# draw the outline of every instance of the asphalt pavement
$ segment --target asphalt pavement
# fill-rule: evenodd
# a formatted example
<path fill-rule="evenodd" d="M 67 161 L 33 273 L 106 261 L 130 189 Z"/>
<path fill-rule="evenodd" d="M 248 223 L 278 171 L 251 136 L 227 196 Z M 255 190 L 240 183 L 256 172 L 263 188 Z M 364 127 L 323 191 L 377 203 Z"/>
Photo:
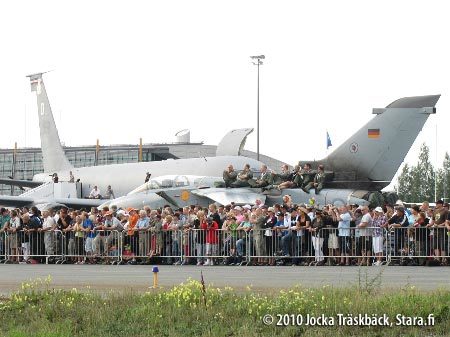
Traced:
<path fill-rule="evenodd" d="M 245 289 L 249 286 L 255 289 L 275 290 L 299 285 L 307 287 L 320 287 L 327 285 L 338 287 L 351 287 L 366 286 L 375 279 L 374 286 L 397 289 L 414 286 L 422 290 L 432 290 L 441 288 L 450 289 L 450 267 L 406 267 L 392 266 L 370 267 L 294 267 L 290 266 L 262 267 L 254 266 L 250 267 L 224 266 L 172 266 L 160 265 L 158 274 L 159 286 L 165 288 L 182 283 L 191 278 L 199 281 L 202 270 L 205 283 L 220 287 L 228 286 L 238 289 Z M 26 282 L 39 278 L 43 279 L 50 275 L 52 280 L 51 287 L 58 288 L 67 288 L 88 289 L 107 292 L 112 289 L 125 291 L 129 290 L 144 291 L 149 289 L 153 281 L 152 266 L 145 265 L 141 266 L 124 265 L 118 266 L 96 265 L 51 265 L 37 264 L 35 265 L 0 265 L 0 294 L 8 294 L 20 288 L 22 282 Z"/>

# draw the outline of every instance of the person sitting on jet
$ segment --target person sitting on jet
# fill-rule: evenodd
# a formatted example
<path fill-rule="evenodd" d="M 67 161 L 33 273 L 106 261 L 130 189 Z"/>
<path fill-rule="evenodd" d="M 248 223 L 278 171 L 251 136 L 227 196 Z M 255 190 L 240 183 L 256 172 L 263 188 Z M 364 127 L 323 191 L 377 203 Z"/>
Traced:
<path fill-rule="evenodd" d="M 318 171 L 314 178 L 313 182 L 311 182 L 306 186 L 302 189 L 307 193 L 309 193 L 309 191 L 313 188 L 315 188 L 315 194 L 317 194 L 323 189 L 323 185 L 325 181 L 325 175 L 324 168 L 323 164 L 318 166 Z"/>
<path fill-rule="evenodd" d="M 227 168 L 227 169 L 223 171 L 223 178 L 226 187 L 231 187 L 234 182 L 236 181 L 237 177 L 237 172 L 234 170 L 233 165 L 230 164 Z"/>
<path fill-rule="evenodd" d="M 94 186 L 94 187 L 90 193 L 89 196 L 90 199 L 101 199 L 100 191 L 97 186 Z"/>
<path fill-rule="evenodd" d="M 273 180 L 272 173 L 268 171 L 267 167 L 264 163 L 260 168 L 261 173 L 259 178 L 255 180 L 251 178 L 248 182 L 251 187 L 258 188 L 262 188 L 267 186 L 271 184 Z"/>
<path fill-rule="evenodd" d="M 146 174 L 145 181 L 144 183 L 147 183 L 150 179 L 151 175 L 148 171 Z"/>
<path fill-rule="evenodd" d="M 300 168 L 302 168 L 298 165 L 296 165 L 292 174 L 290 180 L 281 183 L 278 187 L 279 190 L 289 188 L 297 188 L 302 186 L 303 178 L 301 174 L 300 173 Z"/>
<path fill-rule="evenodd" d="M 304 188 L 309 184 L 312 183 L 315 176 L 315 172 L 312 170 L 311 169 L 311 164 L 307 163 L 305 163 L 304 167 L 301 171 L 300 173 L 303 181 L 301 187 Z"/>
<path fill-rule="evenodd" d="M 105 193 L 105 199 L 115 199 L 115 196 L 113 191 L 111 185 L 109 185 L 108 184 L 107 189 Z"/>
<path fill-rule="evenodd" d="M 281 173 L 277 174 L 274 174 L 273 179 L 275 185 L 280 185 L 285 182 L 290 181 L 292 177 L 292 173 L 289 170 L 289 168 L 287 164 L 283 164 L 281 167 Z"/>
<path fill-rule="evenodd" d="M 249 180 L 253 178 L 253 174 L 251 170 L 250 169 L 250 165 L 245 163 L 244 168 L 237 176 L 236 182 L 232 183 L 233 188 L 234 187 L 246 187 L 250 186 L 249 184 Z"/>

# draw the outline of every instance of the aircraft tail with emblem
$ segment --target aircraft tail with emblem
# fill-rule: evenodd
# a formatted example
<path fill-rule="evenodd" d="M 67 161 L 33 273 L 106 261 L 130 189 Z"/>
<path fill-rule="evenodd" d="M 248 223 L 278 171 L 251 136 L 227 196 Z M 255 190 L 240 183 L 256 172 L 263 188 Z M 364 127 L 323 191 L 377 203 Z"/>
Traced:
<path fill-rule="evenodd" d="M 365 182 L 373 188 L 381 189 L 390 183 L 431 113 L 436 113 L 435 106 L 441 95 L 429 95 L 427 96 L 420 96 L 401 98 L 391 103 L 386 108 L 372 109 L 375 116 L 327 157 L 318 162 L 325 165 L 325 170 L 335 172 L 334 182 L 342 181 Z"/>
<path fill-rule="evenodd" d="M 43 160 L 43 164 L 44 172 L 54 172 L 73 169 L 73 167 L 68 160 L 62 147 L 51 109 L 48 97 L 45 88 L 42 76 L 45 73 L 38 73 L 26 76 L 30 78 L 31 90 L 32 92 L 36 92 L 39 121 L 41 145 Z"/>

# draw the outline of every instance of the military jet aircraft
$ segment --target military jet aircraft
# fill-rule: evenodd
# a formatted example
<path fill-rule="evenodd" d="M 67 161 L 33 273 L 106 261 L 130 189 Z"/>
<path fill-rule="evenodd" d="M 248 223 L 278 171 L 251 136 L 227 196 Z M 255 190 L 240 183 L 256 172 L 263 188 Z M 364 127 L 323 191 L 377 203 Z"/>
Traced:
<path fill-rule="evenodd" d="M 78 208 L 82 207 L 97 206 L 105 201 L 93 199 L 86 199 L 93 187 L 97 185 L 100 191 L 106 191 L 108 185 L 112 186 L 116 196 L 123 196 L 140 184 L 145 173 L 150 171 L 153 177 L 171 174 L 195 174 L 209 176 L 221 175 L 223 169 L 229 165 L 239 168 L 248 163 L 253 169 L 258 170 L 262 162 L 240 155 L 247 136 L 254 130 L 250 128 L 233 130 L 226 134 L 218 146 L 215 157 L 208 157 L 181 159 L 170 159 L 162 161 L 116 164 L 75 168 L 68 161 L 61 144 L 42 77 L 43 73 L 29 75 L 31 86 L 31 92 L 36 92 L 44 173 L 36 174 L 32 181 L 9 179 L 0 179 L 0 183 L 22 187 L 33 188 L 18 196 L 0 196 L 0 205 L 9 206 L 27 206 L 50 203 L 63 204 Z M 70 171 L 81 184 L 63 186 L 60 182 L 68 182 Z M 52 176 L 55 172 L 61 181 L 56 184 L 52 183 Z"/>
<path fill-rule="evenodd" d="M 173 186 L 166 188 L 160 184 L 150 184 L 154 189 L 144 185 L 138 188 L 134 192 L 117 200 L 109 201 L 110 205 L 115 204 L 121 207 L 141 207 L 147 205 L 153 208 L 166 203 L 178 207 L 196 203 L 203 205 L 214 202 L 225 205 L 234 202 L 238 204 L 254 204 L 257 198 L 269 205 L 282 202 L 282 195 L 289 194 L 295 203 L 312 203 L 316 205 L 332 204 L 336 205 L 353 204 L 378 206 L 386 202 L 393 203 L 398 199 L 394 194 L 389 201 L 380 191 L 390 183 L 428 117 L 436 111 L 435 106 L 440 96 L 436 95 L 401 98 L 390 104 L 386 108 L 372 109 L 375 116 L 327 157 L 316 162 L 310 162 L 313 166 L 324 165 L 327 172 L 328 178 L 323 189 L 315 195 L 314 188 L 307 193 L 301 189 L 284 189 L 280 191 L 275 189 L 264 192 L 260 189 L 247 187 L 241 188 L 219 188 L 212 186 L 201 188 L 192 185 L 179 187 Z M 179 196 L 186 195 L 185 201 Z"/>

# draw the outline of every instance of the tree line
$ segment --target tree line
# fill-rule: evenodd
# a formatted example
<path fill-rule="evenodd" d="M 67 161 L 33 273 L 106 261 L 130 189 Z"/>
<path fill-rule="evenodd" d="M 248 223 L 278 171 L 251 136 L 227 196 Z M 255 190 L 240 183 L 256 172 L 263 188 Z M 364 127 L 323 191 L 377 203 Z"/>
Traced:
<path fill-rule="evenodd" d="M 424 201 L 435 202 L 435 194 L 438 199 L 442 199 L 447 202 L 450 200 L 450 190 L 447 185 L 450 181 L 450 156 L 446 151 L 442 168 L 436 169 L 430 161 L 429 147 L 423 142 L 420 149 L 417 165 L 410 166 L 406 163 L 403 167 L 401 173 L 398 178 L 396 189 L 399 197 L 402 201 L 419 203 Z"/>

